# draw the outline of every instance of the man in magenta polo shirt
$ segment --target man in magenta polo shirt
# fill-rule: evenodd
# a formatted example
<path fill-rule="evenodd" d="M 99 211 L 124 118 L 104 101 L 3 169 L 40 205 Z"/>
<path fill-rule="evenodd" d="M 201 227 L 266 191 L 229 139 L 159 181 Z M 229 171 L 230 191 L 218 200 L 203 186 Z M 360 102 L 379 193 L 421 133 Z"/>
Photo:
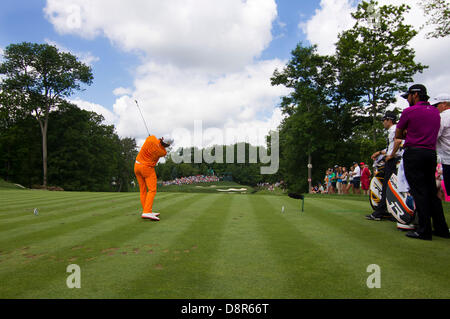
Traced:
<path fill-rule="evenodd" d="M 415 201 L 419 225 L 415 231 L 411 231 L 406 234 L 408 237 L 427 240 L 432 240 L 432 234 L 446 238 L 450 237 L 449 230 L 444 216 L 442 204 L 437 195 L 437 190 L 435 180 L 435 174 L 437 162 L 436 148 L 436 144 L 440 126 L 440 115 L 439 111 L 428 103 L 428 97 L 426 87 L 420 84 L 415 84 L 409 88 L 408 92 L 402 95 L 408 102 L 410 106 L 403 111 L 396 128 L 396 139 L 405 139 L 405 151 L 403 156 L 405 173 L 406 178 L 410 187 L 410 192 Z M 431 219 L 434 227 L 434 233 L 432 230 Z"/>

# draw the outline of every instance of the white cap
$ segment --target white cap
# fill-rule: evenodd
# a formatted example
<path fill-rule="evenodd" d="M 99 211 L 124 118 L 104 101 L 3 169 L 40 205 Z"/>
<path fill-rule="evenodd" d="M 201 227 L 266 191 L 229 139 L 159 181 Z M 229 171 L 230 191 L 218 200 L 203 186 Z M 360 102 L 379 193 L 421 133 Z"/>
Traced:
<path fill-rule="evenodd" d="M 174 140 L 171 136 L 167 135 L 166 135 L 162 137 L 162 141 L 166 144 L 170 146 L 172 143 L 173 145 Z"/>
<path fill-rule="evenodd" d="M 439 103 L 446 102 L 450 102 L 450 94 L 445 93 L 441 93 L 443 94 L 440 94 L 434 98 L 430 100 L 430 104 L 435 105 Z"/>

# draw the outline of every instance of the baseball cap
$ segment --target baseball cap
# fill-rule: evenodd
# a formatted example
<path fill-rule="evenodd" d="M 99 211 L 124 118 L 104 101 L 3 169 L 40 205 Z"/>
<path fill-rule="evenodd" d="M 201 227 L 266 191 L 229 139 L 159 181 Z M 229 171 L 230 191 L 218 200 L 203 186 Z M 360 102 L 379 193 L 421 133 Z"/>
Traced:
<path fill-rule="evenodd" d="M 174 140 L 171 136 L 167 135 L 166 135 L 162 137 L 162 141 L 166 144 L 170 146 L 172 143 L 173 145 Z"/>
<path fill-rule="evenodd" d="M 427 94 L 427 90 L 425 86 L 421 84 L 414 84 L 408 89 L 409 90 L 400 96 L 407 100 L 409 94 L 419 93 L 419 95 L 426 96 L 428 99 L 429 97 Z"/>
<path fill-rule="evenodd" d="M 393 120 L 391 121 L 396 121 L 397 117 L 397 115 L 392 111 L 386 111 L 385 115 L 383 116 L 382 120 L 389 119 Z"/>
<path fill-rule="evenodd" d="M 364 166 L 365 164 L 366 163 L 362 162 L 361 161 L 360 166 Z"/>
<path fill-rule="evenodd" d="M 445 93 L 441 93 L 443 94 L 440 94 L 431 100 L 430 103 L 431 104 L 434 106 L 436 106 L 440 103 L 445 102 L 450 102 L 450 94 Z"/>

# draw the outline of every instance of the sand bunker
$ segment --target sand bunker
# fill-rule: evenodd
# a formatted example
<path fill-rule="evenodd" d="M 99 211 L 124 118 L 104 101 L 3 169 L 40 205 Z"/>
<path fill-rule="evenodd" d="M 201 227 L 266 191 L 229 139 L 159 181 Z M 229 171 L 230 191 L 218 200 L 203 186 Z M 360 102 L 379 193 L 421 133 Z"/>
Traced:
<path fill-rule="evenodd" d="M 245 188 L 236 189 L 234 188 L 230 188 L 226 189 L 217 189 L 217 191 L 226 192 L 240 192 L 247 191 L 247 189 Z"/>

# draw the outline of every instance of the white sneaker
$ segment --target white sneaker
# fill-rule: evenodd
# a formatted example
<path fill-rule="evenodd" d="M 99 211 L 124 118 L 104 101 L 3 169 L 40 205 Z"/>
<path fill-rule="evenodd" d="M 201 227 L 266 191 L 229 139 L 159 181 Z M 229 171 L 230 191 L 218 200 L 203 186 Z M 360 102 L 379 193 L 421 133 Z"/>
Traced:
<path fill-rule="evenodd" d="M 155 213 L 144 213 L 140 216 L 144 219 L 149 219 L 157 221 L 161 220 L 156 216 Z"/>

